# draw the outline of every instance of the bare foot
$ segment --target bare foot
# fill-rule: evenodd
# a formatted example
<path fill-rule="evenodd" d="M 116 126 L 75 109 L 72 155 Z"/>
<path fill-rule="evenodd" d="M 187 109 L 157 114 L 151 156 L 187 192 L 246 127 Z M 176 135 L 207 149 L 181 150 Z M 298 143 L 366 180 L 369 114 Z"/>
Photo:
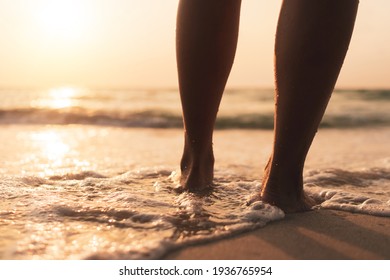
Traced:
<path fill-rule="evenodd" d="M 278 207 L 286 213 L 291 213 L 309 211 L 316 205 L 316 202 L 304 192 L 303 187 L 303 183 L 302 176 L 290 176 L 286 174 L 282 175 L 280 171 L 278 176 L 271 176 L 270 167 L 270 163 L 268 163 L 266 167 L 263 180 L 261 193 L 258 198 L 259 199 L 265 202 Z"/>
<path fill-rule="evenodd" d="M 181 188 L 179 188 L 179 191 L 202 192 L 209 190 L 213 184 L 213 180 L 214 172 L 213 174 L 214 164 L 214 157 L 212 152 L 207 155 L 202 157 L 198 155 L 191 155 L 185 151 L 181 161 L 181 173 L 180 182 Z"/>
<path fill-rule="evenodd" d="M 278 192 L 274 192 L 266 189 L 262 190 L 260 195 L 260 199 L 265 202 L 278 207 L 286 213 L 292 213 L 309 211 L 317 204 L 314 200 L 302 191 L 302 194 L 298 194 L 286 193 L 288 194 Z"/>

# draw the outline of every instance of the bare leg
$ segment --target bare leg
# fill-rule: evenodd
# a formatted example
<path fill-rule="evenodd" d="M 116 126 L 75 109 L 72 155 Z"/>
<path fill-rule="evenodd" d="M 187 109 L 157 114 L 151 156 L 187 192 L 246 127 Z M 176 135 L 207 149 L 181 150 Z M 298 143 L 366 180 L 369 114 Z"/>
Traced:
<path fill-rule="evenodd" d="M 276 104 L 275 125 L 275 135 L 273 153 L 266 168 L 261 195 L 262 200 L 275 205 L 287 212 L 305 211 L 311 208 L 312 203 L 304 193 L 302 173 L 306 156 L 324 113 L 335 84 L 350 42 L 359 0 L 284 0 L 282 7 L 277 30 L 275 52 Z"/>
<path fill-rule="evenodd" d="M 185 141 L 184 150 L 181 162 L 181 184 L 184 189 L 195 191 L 212 185 L 214 160 L 212 145 L 212 138 L 215 121 L 221 99 L 233 62 L 237 43 L 241 0 L 181 0 L 179 5 L 177 23 L 177 58 L 180 90 L 185 131 Z"/>

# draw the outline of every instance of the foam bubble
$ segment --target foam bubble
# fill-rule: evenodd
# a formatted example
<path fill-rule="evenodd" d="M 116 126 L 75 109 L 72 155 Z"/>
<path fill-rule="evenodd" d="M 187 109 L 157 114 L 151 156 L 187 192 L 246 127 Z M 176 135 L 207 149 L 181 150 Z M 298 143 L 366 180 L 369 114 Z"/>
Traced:
<path fill-rule="evenodd" d="M 174 189 L 177 176 L 167 166 L 137 169 L 112 176 L 104 176 L 98 172 L 86 171 L 54 175 L 48 178 L 34 176 L 2 177 L 0 181 L 0 194 L 3 198 L 0 215 L 2 228 L 6 229 L 3 235 L 7 241 L 0 243 L 0 254 L 11 259 L 74 259 L 86 258 L 91 259 L 148 259 L 159 258 L 170 250 L 191 244 L 213 240 L 262 227 L 270 222 L 284 218 L 284 212 L 259 200 L 247 206 L 248 197 L 259 191 L 261 182 L 249 180 L 236 175 L 242 173 L 235 170 L 216 171 L 215 187 L 210 193 L 201 195 L 185 192 L 178 194 Z M 321 203 L 320 208 L 333 209 L 382 216 L 390 216 L 390 201 L 388 197 L 388 179 L 382 177 L 383 171 L 365 170 L 363 179 L 347 181 L 337 177 L 347 173 L 316 170 L 307 176 L 306 191 Z M 326 182 L 343 182 L 343 184 L 329 184 L 327 187 Z"/>

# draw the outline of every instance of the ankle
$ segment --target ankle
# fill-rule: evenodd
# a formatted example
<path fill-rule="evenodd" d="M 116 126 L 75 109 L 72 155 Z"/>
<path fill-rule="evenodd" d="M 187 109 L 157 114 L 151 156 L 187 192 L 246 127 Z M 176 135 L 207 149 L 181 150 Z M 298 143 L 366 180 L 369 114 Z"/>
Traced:
<path fill-rule="evenodd" d="M 181 161 L 181 169 L 187 169 L 190 167 L 194 167 L 202 165 L 207 163 L 214 165 L 214 157 L 212 144 L 212 140 L 208 139 L 207 141 L 202 140 L 192 140 L 186 133 L 185 137 L 185 141 L 183 155 Z"/>
<path fill-rule="evenodd" d="M 215 160 L 214 155 L 212 149 L 207 151 L 208 152 L 194 152 L 193 150 L 189 150 L 189 151 L 185 149 L 181 160 L 180 167 L 182 172 L 190 170 L 198 170 L 204 168 L 213 168 Z"/>
<path fill-rule="evenodd" d="M 208 189 L 212 186 L 214 174 L 214 158 L 212 150 L 207 153 L 202 153 L 200 154 L 191 152 L 191 150 L 188 152 L 184 151 L 180 166 L 181 170 L 180 185 L 181 183 L 181 190 L 187 190 L 192 192 L 196 192 L 201 191 Z"/>
<path fill-rule="evenodd" d="M 277 195 L 286 195 L 286 196 L 299 198 L 303 193 L 303 169 L 296 165 L 293 166 L 281 164 L 276 163 L 271 159 L 268 163 L 264 171 L 262 183 L 262 194 L 268 194 L 272 196 Z"/>

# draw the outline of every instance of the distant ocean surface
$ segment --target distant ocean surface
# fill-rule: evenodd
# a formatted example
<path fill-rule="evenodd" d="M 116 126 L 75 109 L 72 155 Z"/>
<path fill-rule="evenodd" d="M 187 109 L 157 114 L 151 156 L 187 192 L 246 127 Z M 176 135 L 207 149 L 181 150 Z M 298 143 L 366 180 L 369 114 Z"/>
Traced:
<path fill-rule="evenodd" d="M 94 90 L 63 88 L 49 90 L 8 90 L 0 89 L 0 95 L 2 99 L 0 103 L 0 124 L 74 124 L 128 127 L 177 128 L 182 126 L 179 95 L 177 90 Z M 390 125 L 390 112 L 389 108 L 390 96 L 390 90 L 341 90 L 334 93 L 328 109 L 321 126 L 338 128 L 386 125 Z M 273 129 L 273 119 L 274 99 L 273 90 L 244 89 L 242 90 L 227 90 L 223 98 L 216 127 L 226 129 L 236 128 L 263 129 Z"/>
<path fill-rule="evenodd" d="M 202 197 L 187 193 L 177 194 L 173 189 L 178 183 L 178 163 L 182 146 L 182 123 L 178 90 L 103 90 L 59 88 L 48 90 L 18 90 L 0 89 L 0 128 L 2 137 L 0 168 L 0 259 L 157 259 L 170 251 L 180 247 L 221 238 L 262 227 L 270 222 L 285 218 L 281 209 L 260 202 L 247 206 L 247 199 L 261 187 L 261 166 L 269 155 L 272 138 L 274 97 L 272 90 L 250 89 L 226 90 L 218 117 L 215 148 L 218 155 L 215 176 L 216 187 L 212 193 Z M 390 151 L 388 147 L 390 136 L 390 90 L 341 90 L 334 93 L 322 124 L 327 139 L 320 138 L 315 142 L 305 175 L 305 190 L 321 203 L 320 207 L 386 217 L 390 217 Z"/>

